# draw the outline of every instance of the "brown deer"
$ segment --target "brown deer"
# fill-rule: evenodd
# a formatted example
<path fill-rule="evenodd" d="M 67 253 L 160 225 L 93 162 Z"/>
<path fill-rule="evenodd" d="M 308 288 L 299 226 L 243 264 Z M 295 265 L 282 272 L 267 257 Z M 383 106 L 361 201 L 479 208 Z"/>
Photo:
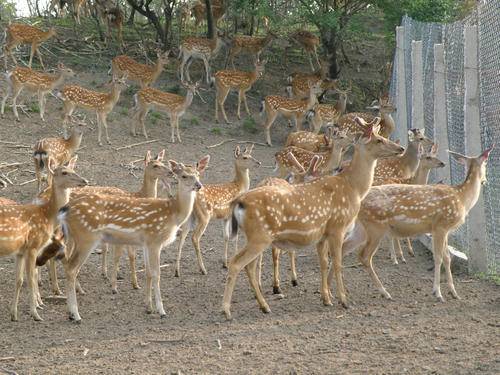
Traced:
<path fill-rule="evenodd" d="M 28 283 L 30 290 L 30 313 L 34 320 L 42 320 L 36 309 L 37 305 L 37 291 L 35 265 L 37 253 L 49 243 L 55 230 L 58 210 L 68 202 L 69 188 L 86 185 L 87 181 L 78 175 L 69 167 L 59 167 L 54 170 L 53 187 L 49 200 L 40 204 L 12 205 L 0 206 L 0 256 L 16 256 L 16 278 L 14 298 L 11 307 L 11 320 L 18 321 L 18 300 L 23 281 L 23 267 L 27 272 Z"/>
<path fill-rule="evenodd" d="M 111 71 L 114 79 L 120 78 L 127 73 L 128 80 L 138 83 L 141 88 L 145 88 L 154 84 L 162 73 L 165 66 L 168 62 L 168 57 L 170 50 L 163 53 L 159 50 L 157 50 L 157 62 L 153 65 L 142 64 L 137 62 L 129 56 L 123 55 L 118 56 L 113 59 Z"/>
<path fill-rule="evenodd" d="M 237 276 L 242 268 L 246 268 L 250 283 L 262 311 L 271 312 L 259 288 L 256 274 L 256 268 L 259 255 L 272 244 L 283 249 L 300 248 L 310 245 L 316 245 L 320 261 L 321 279 L 321 294 L 324 305 L 332 305 L 328 282 L 328 250 L 332 258 L 337 284 L 337 296 L 345 307 L 347 303 L 342 274 L 342 244 L 345 236 L 353 225 L 362 200 L 367 193 L 372 183 L 374 169 L 378 158 L 394 156 L 405 151 L 402 147 L 380 136 L 369 125 L 366 132 L 361 136 L 356 144 L 352 164 L 335 176 L 326 176 L 304 184 L 292 185 L 288 188 L 270 186 L 254 189 L 242 195 L 234 201 L 232 221 L 233 233 L 239 228 L 244 232 L 247 240 L 246 246 L 230 259 L 223 301 L 223 309 L 227 319 L 231 319 L 230 304 Z"/>
<path fill-rule="evenodd" d="M 218 123 L 219 121 L 218 108 L 220 108 L 226 122 L 229 123 L 224 108 L 224 104 L 229 93 L 232 89 L 238 91 L 238 98 L 237 115 L 238 119 L 241 119 L 240 113 L 241 101 L 243 100 L 247 114 L 250 116 L 250 112 L 247 105 L 246 92 L 250 90 L 254 83 L 263 76 L 265 67 L 267 60 L 261 61 L 256 61 L 254 71 L 250 72 L 246 72 L 237 70 L 224 70 L 216 72 L 213 79 L 216 89 L 215 112 L 215 118 Z"/>
<path fill-rule="evenodd" d="M 60 62 L 57 67 L 58 72 L 55 74 L 48 74 L 40 72 L 27 68 L 17 66 L 11 71 L 6 74 L 7 90 L 3 98 L 1 108 L 1 114 L 3 118 L 6 101 L 12 95 L 12 107 L 16 120 L 20 122 L 17 107 L 17 98 L 24 88 L 31 93 L 37 93 L 39 106 L 40 118 L 45 121 L 44 113 L 45 115 L 46 96 L 48 93 L 64 84 L 65 81 L 75 75 L 72 69 L 66 67 Z"/>
<path fill-rule="evenodd" d="M 197 32 L 198 28 L 206 19 L 206 7 L 203 0 L 195 2 L 191 9 L 191 13 L 195 20 L 195 33 Z M 214 25 L 217 26 L 218 22 L 224 17 L 226 10 L 224 5 L 224 1 L 220 0 L 216 0 L 211 2 L 211 8 Z"/>
<path fill-rule="evenodd" d="M 108 133 L 107 122 L 106 118 L 118 101 L 121 93 L 127 86 L 126 81 L 128 76 L 126 75 L 117 80 L 112 80 L 111 85 L 111 91 L 106 93 L 99 92 L 91 90 L 75 85 L 70 85 L 64 86 L 58 96 L 63 102 L 63 126 L 65 134 L 67 134 L 67 124 L 73 112 L 77 107 L 81 107 L 85 109 L 96 111 L 98 130 L 98 145 L 102 147 L 101 136 L 103 126 L 107 143 L 111 144 Z"/>
<path fill-rule="evenodd" d="M 288 35 L 288 40 L 289 46 L 285 47 L 284 56 L 285 65 L 287 65 L 287 59 L 288 51 L 292 45 L 297 45 L 305 51 L 308 56 L 309 61 L 311 69 L 311 71 L 315 71 L 312 60 L 312 55 L 314 55 L 317 64 L 319 68 L 321 68 L 321 64 L 319 60 L 317 52 L 317 48 L 319 47 L 320 41 L 319 37 L 318 37 L 311 32 L 306 30 L 296 30 Z"/>
<path fill-rule="evenodd" d="M 134 96 L 135 105 L 131 131 L 132 135 L 136 137 L 136 129 L 137 123 L 141 124 L 144 137 L 148 139 L 145 126 L 145 120 L 148 113 L 151 108 L 155 108 L 156 110 L 165 112 L 168 116 L 170 120 L 171 134 L 171 142 L 175 143 L 176 136 L 179 142 L 182 142 L 179 130 L 179 121 L 191 104 L 195 94 L 198 94 L 199 82 L 192 84 L 180 83 L 187 89 L 187 93 L 185 97 L 176 94 L 165 92 L 149 87 L 139 90 Z"/>
<path fill-rule="evenodd" d="M 223 267 L 227 269 L 227 264 L 229 241 L 229 235 L 230 205 L 234 198 L 244 192 L 248 191 L 250 184 L 249 169 L 260 166 L 261 163 L 252 156 L 253 144 L 241 152 L 239 146 L 235 147 L 234 156 L 235 177 L 233 181 L 219 184 L 204 184 L 203 188 L 198 192 L 193 209 L 192 219 L 196 222 L 192 237 L 192 242 L 196 252 L 200 272 L 205 275 L 207 274 L 203 261 L 200 245 L 200 240 L 204 233 L 208 225 L 212 219 L 220 219 L 224 220 L 224 252 Z M 175 274 L 176 278 L 180 276 L 180 264 L 183 246 L 190 228 L 190 221 L 188 221 L 181 227 L 181 235 L 179 243 Z"/>
<path fill-rule="evenodd" d="M 9 55 L 17 66 L 18 63 L 12 51 L 16 46 L 24 44 L 30 44 L 31 46 L 30 57 L 28 65 L 30 69 L 35 51 L 43 69 L 45 69 L 43 63 L 41 54 L 39 50 L 39 46 L 56 34 L 55 28 L 51 27 L 48 31 L 44 31 L 38 28 L 29 25 L 17 23 L 11 23 L 6 27 L 5 34 L 4 57 L 4 63 L 6 71 L 7 69 L 7 59 Z"/>
<path fill-rule="evenodd" d="M 261 102 L 261 116 L 265 113 L 266 117 L 264 124 L 264 129 L 266 137 L 266 141 L 269 146 L 272 146 L 270 134 L 270 128 L 279 114 L 290 120 L 293 119 L 295 123 L 297 130 L 301 130 L 303 121 L 307 112 L 317 103 L 317 96 L 321 91 L 321 86 L 317 83 L 309 87 L 310 91 L 308 99 L 291 99 L 286 97 L 273 95 L 266 96 Z"/>
<path fill-rule="evenodd" d="M 377 288 L 385 298 L 392 299 L 380 281 L 373 267 L 373 258 L 382 237 L 387 233 L 391 236 L 398 238 L 411 237 L 428 233 L 432 234 L 434 263 L 434 276 L 433 293 L 439 301 L 444 302 L 440 287 L 441 264 L 444 263 L 448 286 L 453 298 L 459 298 L 454 286 L 451 270 L 451 257 L 447 245 L 449 233 L 461 226 L 470 210 L 476 203 L 479 197 L 481 186 L 486 180 L 486 163 L 493 146 L 477 157 L 469 157 L 453 152 L 449 154 L 467 167 L 467 176 L 462 184 L 454 186 L 444 184 L 432 185 L 385 185 L 372 187 L 362 204 L 353 233 L 343 247 L 346 254 L 362 245 L 358 254 L 360 260 L 372 279 Z"/>
<path fill-rule="evenodd" d="M 310 126 L 312 132 L 317 133 L 325 126 L 336 126 L 338 122 L 340 117 L 345 111 L 348 99 L 347 94 L 349 90 L 341 91 L 343 90 L 335 89 L 339 94 L 339 100 L 334 104 L 326 104 L 318 103 L 306 114 L 306 118 L 312 126 Z"/>
<path fill-rule="evenodd" d="M 156 199 L 136 198 L 99 194 L 87 195 L 78 200 L 74 200 L 60 210 L 58 216 L 65 230 L 73 239 L 75 246 L 67 260 L 63 262 L 65 268 L 67 285 L 66 289 L 69 314 L 69 318 L 77 322 L 82 321 L 78 311 L 75 287 L 78 272 L 92 250 L 99 243 L 135 245 L 144 249 L 146 274 L 146 311 L 151 314 L 153 310 L 151 291 L 154 287 L 156 309 L 162 318 L 166 316 L 160 290 L 160 250 L 174 241 L 178 230 L 190 216 L 197 193 L 202 187 L 198 176 L 207 166 L 209 159 L 208 155 L 199 160 L 196 168 L 169 160 L 169 165 L 178 182 L 177 197 L 170 199 Z"/>
<path fill-rule="evenodd" d="M 328 75 L 329 64 L 326 62 L 322 62 L 321 69 L 314 73 L 294 73 L 288 76 L 289 85 L 286 86 L 286 90 L 289 96 L 289 97 L 302 99 L 307 97 L 309 92 L 309 85 L 314 84 L 317 82 L 321 82 L 321 87 L 323 91 L 321 96 L 324 96 L 327 92 L 332 90 L 337 92 L 346 94 L 352 90 L 352 82 L 346 91 L 341 91 L 337 85 L 339 80 L 329 78 Z"/>
<path fill-rule="evenodd" d="M 324 134 L 317 134 L 307 131 L 299 131 L 290 133 L 288 136 L 284 147 L 295 146 L 309 151 L 316 152 L 323 151 L 330 143 L 330 130 Z"/>
<path fill-rule="evenodd" d="M 80 146 L 83 136 L 83 132 L 77 128 L 74 128 L 69 138 L 45 138 L 37 142 L 33 148 L 33 157 L 35 168 L 35 172 L 37 183 L 38 192 L 41 192 L 42 174 L 43 170 L 50 165 L 54 168 L 65 164 L 73 157 Z M 48 186 L 51 186 L 52 175 L 49 172 L 47 179 Z"/>

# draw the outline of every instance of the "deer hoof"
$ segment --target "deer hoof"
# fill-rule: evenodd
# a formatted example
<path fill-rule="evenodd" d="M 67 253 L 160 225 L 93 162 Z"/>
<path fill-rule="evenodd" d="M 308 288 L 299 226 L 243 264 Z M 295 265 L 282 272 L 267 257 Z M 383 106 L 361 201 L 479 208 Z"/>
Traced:
<path fill-rule="evenodd" d="M 273 294 L 282 294 L 282 292 L 279 286 L 273 286 Z"/>
<path fill-rule="evenodd" d="M 266 314 L 270 313 L 271 311 L 269 307 L 270 306 L 264 305 L 266 306 L 261 307 L 261 311 Z"/>
<path fill-rule="evenodd" d="M 176 269 L 174 275 L 176 277 L 180 277 L 180 271 Z"/>
<path fill-rule="evenodd" d="M 291 282 L 294 287 L 298 286 L 298 284 L 297 280 L 292 280 Z"/>

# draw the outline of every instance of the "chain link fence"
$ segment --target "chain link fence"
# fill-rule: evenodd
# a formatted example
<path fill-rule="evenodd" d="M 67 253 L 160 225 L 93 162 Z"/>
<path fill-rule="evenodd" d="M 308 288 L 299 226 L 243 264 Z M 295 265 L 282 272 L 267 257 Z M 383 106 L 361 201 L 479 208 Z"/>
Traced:
<path fill-rule="evenodd" d="M 424 23 L 416 21 L 408 17 L 403 17 L 402 24 L 404 31 L 404 46 L 397 46 L 404 49 L 405 88 L 407 117 L 406 126 L 409 130 L 412 126 L 412 97 L 413 91 L 411 41 L 422 41 L 422 65 L 424 123 L 427 135 L 431 138 L 435 137 L 437 129 L 446 129 L 448 149 L 465 154 L 467 141 L 464 120 L 465 91 L 464 66 L 464 27 L 477 25 L 478 46 L 480 131 L 481 149 L 485 149 L 497 142 L 497 146 L 490 156 L 487 168 L 488 183 L 483 187 L 484 205 L 484 216 L 486 224 L 486 234 L 484 254 L 479 255 L 485 258 L 485 269 L 474 270 L 487 273 L 498 274 L 500 270 L 500 237 L 499 233 L 500 219 L 500 63 L 500 45 L 499 41 L 500 19 L 500 2 L 487 0 L 479 2 L 476 10 L 464 20 L 449 24 Z M 446 123 L 435 123 L 434 118 L 434 44 L 443 44 L 445 61 L 445 98 L 436 101 L 446 107 Z M 469 220 L 450 236 L 450 244 L 469 255 L 471 246 L 468 230 Z M 444 181 L 455 185 L 465 181 L 465 171 L 462 165 L 451 158 L 446 161 L 451 181 Z M 389 94 L 396 104 L 398 78 L 397 53 L 393 65 L 392 79 Z M 395 137 L 405 139 L 406 129 L 404 123 L 398 123 Z M 437 176 L 432 174 L 430 183 L 437 182 Z"/>

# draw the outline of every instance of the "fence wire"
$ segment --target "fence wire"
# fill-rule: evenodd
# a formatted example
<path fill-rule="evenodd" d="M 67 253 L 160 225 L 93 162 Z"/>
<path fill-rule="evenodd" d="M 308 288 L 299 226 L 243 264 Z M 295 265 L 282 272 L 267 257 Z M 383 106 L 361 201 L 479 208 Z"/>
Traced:
<path fill-rule="evenodd" d="M 422 41 L 424 118 L 426 133 L 430 138 L 434 137 L 436 127 L 445 127 L 448 137 L 449 149 L 461 153 L 465 153 L 466 145 L 466 132 L 464 126 L 464 98 L 465 94 L 464 75 L 464 26 L 478 25 L 479 82 L 480 86 L 480 113 L 481 145 L 483 150 L 490 146 L 495 142 L 500 143 L 500 47 L 498 32 L 500 28 L 500 3 L 496 1 L 482 1 L 472 14 L 463 20 L 449 24 L 423 23 L 404 16 L 402 23 L 404 30 L 404 56 L 407 127 L 412 128 L 412 76 L 411 43 L 414 39 Z M 484 188 L 486 227 L 486 249 L 484 249 L 487 267 L 482 272 L 498 274 L 500 269 L 500 234 L 498 228 L 500 224 L 500 147 L 497 147 L 490 157 L 487 168 L 488 183 Z M 434 118 L 434 46 L 437 42 L 444 44 L 445 58 L 445 97 L 442 101 L 446 108 L 447 123 L 443 124 L 435 123 Z M 468 254 L 470 249 L 466 222 L 449 237 L 450 245 L 454 246 Z M 465 178 L 465 171 L 463 166 L 450 157 L 448 164 L 452 185 L 461 184 Z M 397 56 L 394 57 L 392 79 L 389 94 L 395 104 L 396 103 L 398 71 Z M 398 136 L 407 132 L 401 128 L 402 124 L 398 124 Z M 435 175 L 431 173 L 431 182 L 436 182 Z"/>

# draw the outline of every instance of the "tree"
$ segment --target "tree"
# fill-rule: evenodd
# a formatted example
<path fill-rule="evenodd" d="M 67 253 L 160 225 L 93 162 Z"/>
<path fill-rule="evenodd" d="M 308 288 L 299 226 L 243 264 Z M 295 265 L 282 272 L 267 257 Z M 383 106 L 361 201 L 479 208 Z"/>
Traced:
<path fill-rule="evenodd" d="M 207 38 L 212 39 L 215 35 L 215 33 L 213 21 L 213 17 L 211 4 L 211 0 L 205 0 L 206 11 L 207 25 Z"/>

